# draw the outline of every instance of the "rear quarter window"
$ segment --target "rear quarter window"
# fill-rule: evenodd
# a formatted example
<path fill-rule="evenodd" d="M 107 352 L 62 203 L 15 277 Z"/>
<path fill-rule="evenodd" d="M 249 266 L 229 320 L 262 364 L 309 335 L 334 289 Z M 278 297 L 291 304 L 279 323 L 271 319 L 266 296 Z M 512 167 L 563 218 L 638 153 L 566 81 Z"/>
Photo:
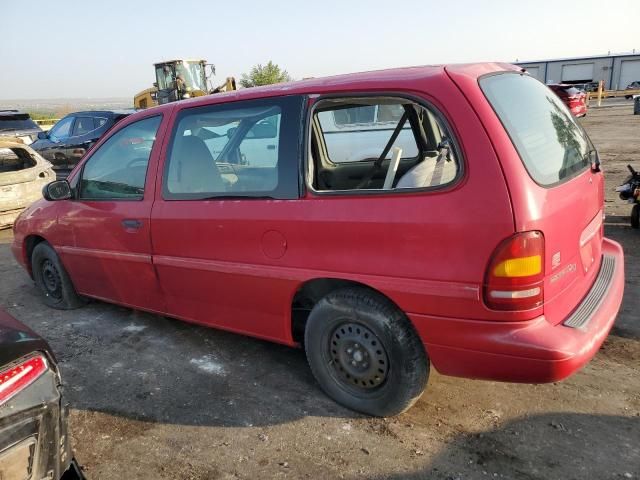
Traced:
<path fill-rule="evenodd" d="M 31 118 L 26 114 L 16 114 L 14 115 L 4 115 L 0 116 L 0 131 L 17 130 L 30 130 L 39 128 Z"/>
<path fill-rule="evenodd" d="M 588 137 L 561 100 L 547 86 L 527 75 L 507 73 L 480 78 L 480 86 L 510 137 L 530 176 L 540 185 L 551 186 L 573 177 L 590 165 L 589 152 L 593 148 Z"/>

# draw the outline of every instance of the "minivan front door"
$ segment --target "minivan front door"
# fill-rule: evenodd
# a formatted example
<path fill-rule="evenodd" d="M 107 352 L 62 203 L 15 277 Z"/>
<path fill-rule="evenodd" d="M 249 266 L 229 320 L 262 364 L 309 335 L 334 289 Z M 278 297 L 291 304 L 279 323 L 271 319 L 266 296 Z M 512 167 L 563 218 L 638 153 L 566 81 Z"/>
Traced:
<path fill-rule="evenodd" d="M 54 168 L 62 168 L 66 167 L 67 158 L 66 157 L 66 142 L 72 134 L 72 130 L 75 116 L 67 116 L 55 124 L 50 131 L 46 133 L 46 138 L 39 139 L 31 146 L 37 151 L 46 159 L 52 163 Z"/>
<path fill-rule="evenodd" d="M 72 179 L 76 192 L 76 199 L 68 202 L 68 211 L 60 217 L 60 222 L 72 231 L 73 245 L 60 247 L 64 263 L 79 293 L 125 305 L 153 311 L 164 312 L 164 304 L 151 259 L 150 217 L 154 195 L 157 158 L 161 143 L 154 141 L 162 136 L 162 116 L 156 115 L 129 124 L 117 131 L 96 149 L 84 165 L 77 179 Z"/>
<path fill-rule="evenodd" d="M 157 192 L 152 214 L 153 259 L 167 304 L 168 314 L 182 319 L 245 333 L 275 341 L 287 342 L 289 334 L 282 305 L 290 301 L 290 282 L 281 276 L 287 241 L 296 225 L 292 220 L 300 206 L 298 179 L 300 151 L 300 121 L 304 98 L 291 96 L 282 98 L 229 103 L 196 108 L 184 108 L 177 115 L 173 136 L 167 148 L 161 191 Z"/>

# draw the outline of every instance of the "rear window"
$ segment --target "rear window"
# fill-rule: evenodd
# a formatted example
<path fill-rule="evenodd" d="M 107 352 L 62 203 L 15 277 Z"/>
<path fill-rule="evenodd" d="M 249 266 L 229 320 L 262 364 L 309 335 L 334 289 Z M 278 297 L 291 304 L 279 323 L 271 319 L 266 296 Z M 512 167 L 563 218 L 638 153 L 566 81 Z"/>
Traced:
<path fill-rule="evenodd" d="M 17 114 L 13 115 L 0 115 L 0 131 L 13 130 L 27 130 L 38 129 L 38 127 L 28 114 Z"/>
<path fill-rule="evenodd" d="M 579 95 L 577 94 L 583 93 L 578 88 L 571 86 L 567 86 L 569 87 L 561 87 L 561 89 L 567 93 L 570 96 Z"/>
<path fill-rule="evenodd" d="M 553 92 L 540 82 L 526 75 L 516 74 L 500 74 L 482 78 L 479 83 L 483 91 L 504 126 L 530 175 L 538 184 L 548 186 L 558 183 L 575 175 L 590 165 L 588 153 L 592 146 L 584 130 L 578 125 L 565 105 Z"/>

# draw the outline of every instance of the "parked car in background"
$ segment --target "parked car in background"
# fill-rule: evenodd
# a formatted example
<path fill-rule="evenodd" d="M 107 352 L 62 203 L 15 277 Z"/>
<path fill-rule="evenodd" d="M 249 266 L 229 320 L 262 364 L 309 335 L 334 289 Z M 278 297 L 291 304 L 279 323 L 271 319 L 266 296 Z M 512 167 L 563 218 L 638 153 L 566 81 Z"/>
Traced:
<path fill-rule="evenodd" d="M 587 115 L 586 97 L 586 93 L 580 90 L 573 85 L 567 84 L 550 84 L 548 86 L 564 103 L 575 117 L 583 117 Z"/>
<path fill-rule="evenodd" d="M 36 141 L 42 130 L 30 117 L 28 113 L 17 111 L 19 110 L 0 110 L 0 136 L 8 137 L 9 136 L 18 138 L 25 144 L 29 145 Z"/>
<path fill-rule="evenodd" d="M 640 90 L 640 81 L 634 81 L 627 86 L 625 90 Z M 628 99 L 632 98 L 632 95 L 625 95 L 625 98 Z"/>
<path fill-rule="evenodd" d="M 575 84 L 571 84 L 575 87 L 585 92 L 597 92 L 599 84 L 598 82 L 587 82 L 589 83 Z"/>
<path fill-rule="evenodd" d="M 56 176 L 50 163 L 44 159 L 27 145 L 23 144 L 17 137 L 0 137 L 0 229 L 11 226 L 19 214 L 32 203 L 42 197 L 42 189 L 48 183 L 55 180 Z"/>
<path fill-rule="evenodd" d="M 52 163 L 55 170 L 61 174 L 68 173 L 78 162 L 81 157 L 98 141 L 100 137 L 116 123 L 135 111 L 133 110 L 103 110 L 99 111 L 87 111 L 72 113 L 59 120 L 49 131 L 39 133 L 38 138 L 30 147 L 39 152 L 43 157 Z"/>
<path fill-rule="evenodd" d="M 30 329 L 0 309 L 0 479 L 13 480 L 43 479 L 62 480 L 81 480 L 84 476 L 72 456 L 69 436 L 67 432 L 67 407 L 63 404 L 61 379 L 53 352 L 47 343 Z"/>
<path fill-rule="evenodd" d="M 620 308 L 624 286 L 624 258 L 620 245 L 603 237 L 604 181 L 597 152 L 588 136 L 558 97 L 539 81 L 504 63 L 406 68 L 314 79 L 180 101 L 135 113 L 115 126 L 85 157 L 67 179 L 47 185 L 44 199 L 31 206 L 15 223 L 12 250 L 19 263 L 32 275 L 46 305 L 62 309 L 77 308 L 89 297 L 306 349 L 310 369 L 326 393 L 347 407 L 373 415 L 395 415 L 409 408 L 425 390 L 431 365 L 444 375 L 528 383 L 554 382 L 573 374 L 591 359 L 605 339 Z"/>

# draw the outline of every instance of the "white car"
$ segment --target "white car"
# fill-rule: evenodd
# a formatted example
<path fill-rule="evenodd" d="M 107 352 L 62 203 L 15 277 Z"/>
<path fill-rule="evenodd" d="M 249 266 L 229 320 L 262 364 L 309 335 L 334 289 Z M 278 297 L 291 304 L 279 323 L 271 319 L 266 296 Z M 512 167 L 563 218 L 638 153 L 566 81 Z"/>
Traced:
<path fill-rule="evenodd" d="M 45 185 L 57 179 L 52 169 L 52 165 L 27 145 L 23 143 L 18 139 L 10 137 L 0 137 L 0 228 L 10 227 L 21 212 L 32 203 L 42 197 L 42 190 Z"/>

